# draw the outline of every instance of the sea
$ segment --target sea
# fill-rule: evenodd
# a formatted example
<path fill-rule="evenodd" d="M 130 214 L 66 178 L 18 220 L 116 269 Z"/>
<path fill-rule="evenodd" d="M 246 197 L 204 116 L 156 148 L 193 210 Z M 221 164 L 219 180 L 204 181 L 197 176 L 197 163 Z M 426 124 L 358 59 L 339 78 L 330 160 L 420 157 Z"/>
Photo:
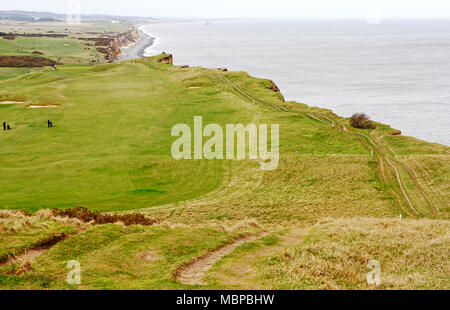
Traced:
<path fill-rule="evenodd" d="M 357 112 L 363 112 L 369 115 L 373 120 L 387 124 L 409 136 L 450 146 L 450 19 L 390 19 L 386 20 L 344 19 L 230 19 L 204 21 L 160 22 L 140 27 L 144 32 L 155 38 L 154 45 L 147 48 L 145 55 L 150 56 L 165 52 L 173 54 L 175 64 L 219 68 L 225 67 L 233 71 L 247 71 L 252 76 L 271 79 L 278 85 L 286 99 L 333 110 L 338 115 L 348 117 Z"/>

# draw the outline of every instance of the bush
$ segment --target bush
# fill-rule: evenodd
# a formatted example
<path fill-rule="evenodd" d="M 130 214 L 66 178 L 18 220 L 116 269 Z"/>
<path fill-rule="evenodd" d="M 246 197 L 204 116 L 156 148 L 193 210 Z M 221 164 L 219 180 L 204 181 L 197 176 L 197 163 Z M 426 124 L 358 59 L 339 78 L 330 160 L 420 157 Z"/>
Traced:
<path fill-rule="evenodd" d="M 86 223 L 93 222 L 98 225 L 116 223 L 121 222 L 127 226 L 136 225 L 150 226 L 154 225 L 158 223 L 157 221 L 146 217 L 142 214 L 138 213 L 132 213 L 121 215 L 116 215 L 106 214 L 98 212 L 92 212 L 86 208 L 82 207 L 73 208 L 64 210 L 58 209 L 53 209 L 52 211 L 54 216 L 73 218 L 76 218 Z"/>
<path fill-rule="evenodd" d="M 351 126 L 355 128 L 366 129 L 373 129 L 374 127 L 373 123 L 367 115 L 363 113 L 356 113 L 350 118 L 350 122 Z"/>

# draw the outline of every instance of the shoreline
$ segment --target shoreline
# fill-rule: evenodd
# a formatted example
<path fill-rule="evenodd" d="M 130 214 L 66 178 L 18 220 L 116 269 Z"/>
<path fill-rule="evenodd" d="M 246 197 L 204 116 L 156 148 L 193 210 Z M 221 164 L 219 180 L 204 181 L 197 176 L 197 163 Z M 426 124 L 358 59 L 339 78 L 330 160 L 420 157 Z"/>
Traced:
<path fill-rule="evenodd" d="M 333 110 L 337 114 L 348 117 L 358 112 L 365 112 L 374 120 L 391 125 L 401 130 L 403 134 L 439 144 L 450 145 L 450 137 L 443 129 L 448 128 L 443 115 L 449 111 L 449 106 L 444 104 L 449 92 L 443 86 L 448 73 L 445 67 L 444 56 L 449 53 L 437 46 L 433 49 L 437 54 L 423 62 L 418 60 L 416 54 L 406 53 L 409 42 L 407 29 L 411 26 L 412 35 L 421 29 L 407 21 L 398 22 L 406 28 L 399 28 L 399 41 L 380 53 L 376 53 L 377 48 L 387 47 L 386 42 L 372 39 L 370 47 L 361 43 L 358 33 L 364 35 L 374 29 L 361 21 L 357 24 L 343 22 L 330 25 L 331 34 L 340 34 L 353 43 L 349 45 L 344 44 L 338 37 L 332 37 L 333 44 L 337 44 L 347 53 L 343 53 L 329 48 L 331 43 L 318 36 L 314 36 L 315 31 L 324 27 L 322 22 L 305 22 L 295 21 L 286 24 L 278 21 L 273 21 L 267 24 L 249 21 L 237 22 L 220 22 L 212 20 L 210 28 L 199 22 L 185 23 L 154 23 L 140 28 L 159 38 L 159 45 L 148 49 L 146 54 L 150 56 L 162 50 L 174 55 L 175 64 L 214 68 L 225 67 L 232 71 L 245 71 L 253 76 L 271 79 L 278 85 L 287 100 L 299 101 L 309 105 Z M 292 39 L 292 43 L 276 36 L 278 29 L 292 30 L 291 26 L 303 29 L 309 46 L 304 45 L 301 38 Z M 432 30 L 424 37 L 414 37 L 417 41 L 433 42 L 434 38 L 443 38 Z M 254 36 L 265 29 L 272 35 L 274 41 L 268 46 L 262 37 Z M 392 27 L 398 24 L 389 24 L 387 28 L 377 27 L 378 31 L 393 40 Z M 424 70 L 437 82 L 431 82 L 422 74 L 416 74 Z M 386 55 L 390 47 L 394 49 L 395 59 L 393 60 Z M 343 28 L 354 29 L 354 33 L 345 32 Z M 422 50 L 423 46 L 420 44 L 414 47 Z M 228 44 L 233 37 L 237 42 Z M 288 48 L 291 44 L 295 44 L 295 49 Z M 215 33 L 214 42 L 209 41 Z M 404 114 L 405 109 L 413 113 Z M 436 23 L 426 24 L 432 27 Z M 364 30 L 364 26 L 372 30 Z"/>
<path fill-rule="evenodd" d="M 145 53 L 148 48 L 158 45 L 158 38 L 153 36 L 140 28 L 145 25 L 140 25 L 135 27 L 141 39 L 138 40 L 133 46 L 126 48 L 121 49 L 122 53 L 117 61 L 130 60 L 140 58 L 154 56 L 150 55 L 146 56 Z M 401 131 L 401 136 L 411 137 L 428 143 L 441 145 L 445 146 L 449 146 L 448 144 L 441 142 L 433 141 L 423 138 L 419 138 L 413 135 L 405 134 L 403 128 L 399 131 Z M 338 115 L 342 118 L 341 114 L 330 108 L 324 108 L 320 106 L 316 106 L 319 108 L 327 109 Z M 375 119 L 373 121 L 388 125 L 392 127 L 392 129 L 397 130 L 395 126 L 388 124 L 383 121 L 379 121 Z M 300 102 L 295 99 L 290 100 L 285 101 L 291 101 Z M 314 107 L 315 105 L 308 104 L 308 106 Z M 250 74 L 250 72 L 249 75 L 254 76 Z"/>
<path fill-rule="evenodd" d="M 145 57 L 145 53 L 146 49 L 154 45 L 156 41 L 156 38 L 149 35 L 142 30 L 138 27 L 136 30 L 140 37 L 140 39 L 134 43 L 131 47 L 121 48 L 121 54 L 119 57 L 118 61 L 129 60 Z"/>

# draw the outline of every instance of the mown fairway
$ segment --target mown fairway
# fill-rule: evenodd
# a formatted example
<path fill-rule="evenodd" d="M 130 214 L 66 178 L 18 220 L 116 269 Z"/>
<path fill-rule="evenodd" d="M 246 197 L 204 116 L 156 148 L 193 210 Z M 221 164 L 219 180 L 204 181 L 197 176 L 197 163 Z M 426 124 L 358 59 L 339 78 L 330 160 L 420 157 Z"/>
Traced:
<path fill-rule="evenodd" d="M 97 66 L 65 65 L 56 70 L 44 69 L 0 81 L 0 101 L 22 101 L 18 104 L 0 105 L 0 121 L 7 121 L 14 130 L 0 133 L 0 209 L 37 211 L 41 209 L 66 208 L 81 206 L 104 212 L 143 212 L 162 223 L 154 227 L 107 225 L 81 225 L 79 234 L 57 245 L 32 262 L 33 275 L 0 275 L 0 286 L 7 288 L 69 288 L 65 281 L 65 263 L 72 259 L 80 260 L 85 272 L 82 288 L 184 288 L 174 277 L 180 266 L 245 234 L 267 231 L 270 235 L 258 242 L 241 246 L 234 255 L 214 266 L 208 288 L 367 288 L 364 271 L 368 259 L 389 260 L 385 252 L 395 251 L 395 244 L 379 252 L 387 235 L 376 227 L 401 224 L 398 229 L 407 237 L 420 243 L 429 226 L 438 240 L 440 254 L 449 247 L 439 242 L 448 236 L 448 222 L 433 219 L 448 219 L 449 148 L 404 137 L 390 137 L 391 128 L 380 124 L 376 130 L 347 132 L 348 121 L 328 111 L 291 102 L 283 103 L 280 94 L 272 91 L 270 81 L 249 77 L 246 73 L 179 67 L 159 63 L 157 58 Z M 181 123 L 193 126 L 194 116 L 201 116 L 206 124 L 280 124 L 280 165 L 276 171 L 261 171 L 258 161 L 192 160 L 173 160 L 170 147 L 176 138 L 171 136 L 172 126 Z M 435 270 L 423 273 L 432 280 L 443 267 L 442 257 L 438 256 L 435 264 L 405 264 L 402 268 Z M 345 264 L 354 247 L 365 241 L 369 234 L 374 246 L 361 252 L 349 266 Z M 331 271 L 337 282 L 319 274 L 328 270 L 325 266 L 338 258 L 346 272 Z M 418 276 L 412 284 L 404 285 L 397 277 L 383 288 L 425 287 Z M 240 268 L 250 268 L 255 278 L 242 271 L 231 276 L 223 270 L 235 264 Z M 31 227 L 24 224 L 18 234 L 38 228 L 48 218 L 39 216 Z M 75 223 L 58 221 L 50 230 L 64 232 Z M 393 221 L 401 215 L 420 229 L 418 233 L 407 230 L 405 222 Z M 3 244 L 12 241 L 11 223 L 5 222 Z M 304 270 L 304 265 L 320 257 L 320 270 Z M 335 257 L 328 252 L 327 237 L 340 251 Z M 9 252 L 19 254 L 27 248 L 28 243 L 24 242 Z M 443 288 L 446 278 L 436 278 L 431 287 Z M 417 257 L 427 260 L 422 246 L 417 244 Z M 53 108 L 29 109 L 29 105 L 58 105 Z M 331 238 L 340 228 L 344 230 L 342 239 Z M 400 260 L 409 253 L 402 250 L 394 258 Z M 426 192 L 434 209 L 430 208 L 422 191 Z M 47 119 L 53 120 L 55 128 L 47 128 Z M 298 253 L 306 247 L 311 258 Z M 326 219 L 347 218 L 330 224 Z M 406 249 L 411 244 L 403 239 L 401 246 Z M 372 228 L 366 233 L 360 222 Z M 418 213 L 412 212 L 405 195 Z M 386 272 L 397 273 L 390 264 Z M 398 277 L 406 277 L 408 272 L 402 271 Z M 267 260 L 254 259 L 267 256 Z"/>
<path fill-rule="evenodd" d="M 36 210 L 40 208 L 61 208 L 79 205 L 102 211 L 118 211 L 140 209 L 188 200 L 210 193 L 231 178 L 240 185 L 227 195 L 218 195 L 229 202 L 222 204 L 218 212 L 225 218 L 258 217 L 272 221 L 274 217 L 288 220 L 337 214 L 346 215 L 394 215 L 399 212 L 394 200 L 378 179 L 375 161 L 354 136 L 321 123 L 305 114 L 279 112 L 247 101 L 204 73 L 196 70 L 179 70 L 164 64 L 139 64 L 125 63 L 92 67 L 84 66 L 65 66 L 58 69 L 24 75 L 2 83 L 1 98 L 25 102 L 21 104 L 1 105 L 2 118 L 13 126 L 14 130 L 2 134 L 2 172 L 0 200 L 2 208 Z M 176 140 L 170 135 L 173 125 L 183 123 L 191 126 L 195 115 L 203 116 L 204 124 L 251 123 L 281 124 L 280 167 L 277 171 L 261 172 L 257 162 L 241 161 L 174 160 L 171 155 L 171 144 Z M 230 80 L 241 81 L 254 88 L 257 95 L 281 105 L 278 94 L 265 88 L 265 80 L 251 79 L 243 73 L 225 73 Z M 228 204 L 249 203 L 245 208 L 229 212 Z M 58 105 L 58 108 L 29 109 L 28 105 Z M 49 130 L 46 123 L 49 118 L 56 126 Z M 194 221 L 199 215 L 188 215 Z"/>
<path fill-rule="evenodd" d="M 221 123 L 231 120 L 246 122 L 252 120 L 249 112 L 240 113 L 242 103 L 234 99 L 227 106 L 213 88 L 209 91 L 205 100 L 202 93 L 185 89 L 184 85 L 174 82 L 171 78 L 179 73 L 169 72 L 162 64 L 150 69 L 145 65 L 124 64 L 92 67 L 84 66 L 64 66 L 58 70 L 21 76 L 12 81 L 3 83 L 2 92 L 5 96 L 23 98 L 24 104 L 0 106 L 2 118 L 13 125 L 15 130 L 2 134 L 2 182 L 1 204 L 3 208 L 35 210 L 39 208 L 69 207 L 80 204 L 96 210 L 111 211 L 138 209 L 193 198 L 214 190 L 221 184 L 226 162 L 190 161 L 176 161 L 171 158 L 171 128 L 178 123 L 192 123 L 194 115 L 204 115 L 205 120 Z M 40 105 L 58 105 L 59 108 L 28 109 L 29 104 Z M 55 128 L 47 129 L 47 119 L 54 121 Z"/>

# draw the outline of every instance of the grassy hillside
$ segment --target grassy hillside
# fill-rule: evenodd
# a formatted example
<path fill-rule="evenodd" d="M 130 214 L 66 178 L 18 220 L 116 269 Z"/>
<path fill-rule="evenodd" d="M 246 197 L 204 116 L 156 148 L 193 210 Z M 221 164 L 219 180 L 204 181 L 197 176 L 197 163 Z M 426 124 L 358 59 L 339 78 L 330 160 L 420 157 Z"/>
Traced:
<path fill-rule="evenodd" d="M 11 273 L 11 266 L 0 267 L 0 287 L 9 289 L 24 288 L 71 288 L 65 283 L 66 261 L 78 259 L 84 268 L 81 289 L 106 288 L 132 289 L 187 288 L 174 278 L 180 267 L 200 256 L 249 233 L 268 232 L 268 236 L 254 243 L 244 245 L 216 265 L 208 276 L 211 284 L 194 288 L 242 288 L 260 286 L 267 288 L 368 288 L 364 283 L 366 260 L 373 259 L 381 260 L 389 279 L 382 288 L 449 288 L 444 254 L 448 253 L 449 181 L 449 147 L 392 135 L 393 129 L 380 123 L 375 130 L 352 130 L 347 119 L 341 118 L 329 111 L 292 102 L 284 102 L 269 80 L 253 78 L 242 72 L 229 72 L 200 68 L 183 68 L 160 63 L 160 57 L 97 66 L 75 65 L 60 66 L 57 71 L 47 68 L 19 73 L 10 79 L 6 72 L 0 83 L 0 102 L 18 101 L 14 104 L 0 104 L 1 121 L 7 121 L 14 130 L 0 133 L 0 209 L 35 211 L 80 206 L 104 212 L 139 212 L 159 221 L 159 225 L 148 227 L 139 226 L 76 224 L 49 217 L 48 231 L 64 231 L 67 225 L 79 229 L 75 236 L 53 247 L 31 262 L 32 271 L 24 275 Z M 186 160 L 175 161 L 171 155 L 171 128 L 180 123 L 193 126 L 194 116 L 203 116 L 203 124 L 280 124 L 280 165 L 276 171 L 261 171 L 258 161 Z M 232 277 L 224 275 L 233 263 L 257 272 L 259 279 L 249 278 L 247 272 L 238 272 Z M 0 239 L 2 246 L 18 237 L 11 232 Z M 416 262 L 397 263 L 412 256 L 419 257 Z M 49 118 L 55 124 L 54 128 L 46 128 Z M 24 229 L 31 236 L 37 228 Z M 315 268 L 308 268 L 311 261 L 319 263 Z M 29 247 L 37 241 L 25 239 Z M 18 255 L 28 246 L 19 246 Z M 427 252 L 430 246 L 436 247 L 435 252 Z"/>
<path fill-rule="evenodd" d="M 246 246 L 221 261 L 210 274 L 210 280 L 220 287 L 238 289 L 242 288 L 303 290 L 320 289 L 334 290 L 375 289 L 385 290 L 394 289 L 449 289 L 449 265 L 447 257 L 449 238 L 447 221 L 427 220 L 412 220 L 357 218 L 347 218 L 345 219 L 325 219 L 310 227 L 304 229 L 301 236 L 302 241 L 297 243 L 289 242 L 282 244 L 286 235 L 282 234 Z M 371 270 L 366 266 L 373 260 L 379 261 L 381 284 L 377 286 L 368 285 L 366 277 Z M 241 281 L 233 281 L 233 276 L 242 272 Z M 248 264 L 254 268 L 248 269 Z M 224 282 L 229 284 L 223 287 Z"/>
<path fill-rule="evenodd" d="M 331 212 L 344 215 L 393 215 L 400 212 L 390 194 L 383 190 L 376 172 L 376 162 L 355 137 L 302 114 L 279 112 L 247 102 L 201 71 L 168 70 L 167 65 L 125 63 L 121 65 L 95 66 L 65 66 L 56 71 L 29 74 L 3 83 L 2 98 L 22 100 L 22 104 L 1 106 L 3 118 L 12 124 L 14 131 L 3 134 L 2 167 L 3 174 L 1 199 L 3 208 L 17 209 L 26 208 L 30 210 L 81 205 L 97 210 L 110 211 L 139 209 L 192 199 L 213 191 L 226 181 L 226 174 L 245 183 L 253 182 L 251 197 L 244 187 L 234 193 L 242 198 L 219 195 L 221 199 L 229 199 L 234 203 L 250 203 L 241 214 L 227 214 L 228 202 L 221 202 L 221 211 L 225 216 L 235 218 L 249 216 L 305 219 L 310 212 L 315 219 Z M 281 129 L 281 162 L 279 170 L 262 173 L 256 162 L 198 161 L 174 161 L 170 152 L 173 139 L 170 135 L 171 127 L 179 123 L 192 124 L 195 115 L 202 115 L 205 123 L 278 123 Z M 260 81 L 253 79 L 254 86 L 270 99 L 275 93 L 259 85 Z M 58 105 L 60 108 L 28 109 L 28 105 Z M 56 127 L 50 130 L 46 128 L 46 120 L 51 118 Z M 308 211 L 307 203 L 322 206 Z M 202 85 L 201 89 L 188 89 L 193 85 Z M 323 196 L 323 190 L 330 191 L 328 197 Z M 29 199 L 34 196 L 39 205 Z"/>

